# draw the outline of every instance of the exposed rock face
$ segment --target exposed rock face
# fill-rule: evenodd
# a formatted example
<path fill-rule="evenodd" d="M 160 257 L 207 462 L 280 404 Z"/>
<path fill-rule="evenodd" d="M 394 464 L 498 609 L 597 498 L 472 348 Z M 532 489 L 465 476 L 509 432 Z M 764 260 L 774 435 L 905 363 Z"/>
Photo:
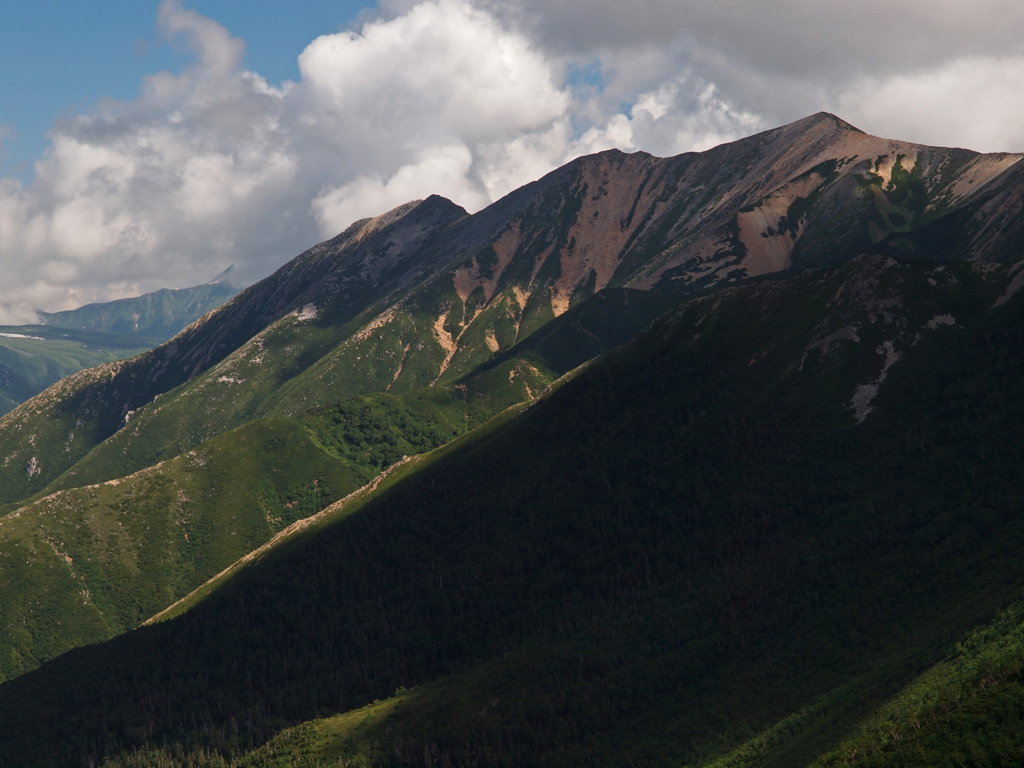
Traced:
<path fill-rule="evenodd" d="M 453 282 L 462 300 L 482 286 L 485 304 L 507 284 L 517 283 L 519 297 L 543 289 L 554 315 L 565 311 L 576 295 L 614 285 L 682 291 L 801 266 L 841 261 L 960 212 L 984 204 L 975 217 L 980 223 L 1000 219 L 999 232 L 1012 225 L 1013 212 L 1020 211 L 1024 156 L 1011 154 L 982 155 L 964 150 L 935 148 L 869 136 L 832 115 L 821 113 L 787 126 L 707 151 L 662 160 L 642 153 L 627 155 L 614 150 L 579 159 L 462 223 L 470 231 L 478 221 L 503 222 L 487 238 L 493 250 L 458 269 Z M 997 252 L 986 230 L 979 233 L 966 256 L 989 259 Z"/>
<path fill-rule="evenodd" d="M 679 186 L 679 205 L 673 207 L 674 224 L 659 253 L 639 276 L 628 280 L 635 287 L 679 288 L 700 287 L 794 267 L 837 262 L 876 248 L 889 249 L 889 242 L 976 205 L 1003 186 L 1011 168 L 1024 175 L 1024 155 L 981 155 L 963 150 L 927 147 L 868 136 L 831 115 L 822 114 L 697 156 L 678 171 L 686 183 Z M 710 173 L 717 195 L 696 209 L 684 204 L 695 188 L 709 188 L 700 179 Z M 994 250 L 982 248 L 962 254 L 974 258 L 992 258 Z M 1020 194 L 1006 207 L 1020 209 Z M 719 166 L 716 170 L 706 167 L 713 155 Z M 743 151 L 744 145 L 754 145 L 754 156 Z M 944 254 L 919 251 L 917 255 L 936 257 Z M 686 155 L 665 162 L 683 163 Z"/>
<path fill-rule="evenodd" d="M 25 467 L 25 472 L 29 479 L 41 473 L 42 469 L 36 457 L 32 456 Z"/>
<path fill-rule="evenodd" d="M 838 262 L 872 250 L 887 253 L 911 246 L 919 256 L 951 257 L 931 250 L 926 240 L 914 244 L 915 233 L 983 204 L 982 221 L 992 210 L 1019 211 L 1022 203 L 1010 180 L 1024 177 L 1024 155 L 982 155 L 964 150 L 933 148 L 869 136 L 830 114 L 818 114 L 784 127 L 700 153 L 662 160 L 643 153 L 627 154 L 612 150 L 575 161 L 453 227 L 439 242 L 440 248 L 469 255 L 448 273 L 458 311 L 446 300 L 432 318 L 435 342 L 446 351 L 439 375 L 466 370 L 458 363 L 471 343 L 486 339 L 489 350 L 502 347 L 535 330 L 542 317 L 559 316 L 573 304 L 606 287 L 617 285 L 681 293 L 798 267 Z M 992 242 L 958 255 L 984 259 L 997 254 Z"/>

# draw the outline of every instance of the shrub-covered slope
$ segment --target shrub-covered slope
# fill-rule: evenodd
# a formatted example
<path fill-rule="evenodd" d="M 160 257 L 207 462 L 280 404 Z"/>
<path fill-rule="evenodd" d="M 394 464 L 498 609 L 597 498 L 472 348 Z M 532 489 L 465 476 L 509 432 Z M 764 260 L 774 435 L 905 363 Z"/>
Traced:
<path fill-rule="evenodd" d="M 431 198 L 422 203 L 405 206 L 376 219 L 357 222 L 338 237 L 314 247 L 266 278 L 199 320 L 165 344 L 140 356 L 74 374 L 21 406 L 0 421 L 0 440 L 7 463 L 0 467 L 0 501 L 13 502 L 38 493 L 99 444 L 130 422 L 137 410 L 210 369 L 275 321 L 287 317 L 298 322 L 310 319 L 303 311 L 311 296 L 329 293 L 337 310 L 335 321 L 344 324 L 390 291 L 415 279 L 431 264 L 418 249 L 440 229 L 464 215 L 463 210 L 442 198 Z M 193 434 L 189 447 L 249 420 L 212 420 L 200 434 Z M 277 365 L 290 365 L 288 350 L 281 349 L 271 358 Z M 35 456 L 39 470 L 30 477 L 20 469 Z M 183 428 L 191 432 L 191 424 L 171 431 L 167 440 L 178 439 Z M 142 468 L 125 466 L 120 475 Z M 315 344 L 325 341 L 314 335 L 308 343 Z M 377 264 L 377 269 L 367 269 L 369 261 Z"/>
<path fill-rule="evenodd" d="M 122 479 L 53 494 L 0 520 L 0 624 L 9 629 L 0 640 L 0 679 L 10 678 L 76 645 L 104 640 L 132 628 L 260 544 L 290 522 L 317 512 L 326 504 L 368 480 L 361 468 L 325 454 L 300 424 L 279 420 L 255 422 L 175 459 Z"/>
<path fill-rule="evenodd" d="M 525 412 L 453 444 L 308 536 L 293 538 L 238 573 L 183 616 L 62 657 L 0 687 L 0 758 L 10 765 L 100 763 L 142 765 L 215 755 L 259 765 L 349 761 L 371 764 L 550 765 L 806 764 L 858 737 L 885 702 L 946 656 L 956 642 L 1021 598 L 1022 466 L 1024 308 L 1009 268 L 912 263 L 868 256 L 839 267 L 735 288 L 681 305 L 626 347 L 599 360 Z M 335 713 L 350 714 L 288 732 L 282 729 Z"/>

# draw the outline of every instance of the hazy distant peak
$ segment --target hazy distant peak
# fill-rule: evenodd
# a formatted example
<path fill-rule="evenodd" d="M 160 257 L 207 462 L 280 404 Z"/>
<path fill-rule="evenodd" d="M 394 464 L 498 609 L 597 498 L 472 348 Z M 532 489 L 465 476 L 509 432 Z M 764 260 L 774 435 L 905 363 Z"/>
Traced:
<path fill-rule="evenodd" d="M 212 280 L 207 283 L 207 285 L 225 284 L 227 285 L 236 287 L 232 279 L 233 275 L 234 265 L 232 264 L 224 270 Z"/>

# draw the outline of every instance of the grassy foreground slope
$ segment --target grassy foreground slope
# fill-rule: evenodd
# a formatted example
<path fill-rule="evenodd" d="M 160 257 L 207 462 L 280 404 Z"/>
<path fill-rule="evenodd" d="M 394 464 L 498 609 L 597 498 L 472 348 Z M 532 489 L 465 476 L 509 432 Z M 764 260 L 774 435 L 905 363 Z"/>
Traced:
<path fill-rule="evenodd" d="M 7 629 L 0 639 L 0 679 L 10 679 L 77 645 L 104 640 L 131 629 L 260 544 L 289 523 L 313 513 L 367 481 L 369 473 L 326 453 L 301 424 L 280 420 L 265 420 L 248 425 L 175 459 L 122 479 L 54 494 L 0 519 L 0 624 Z"/>
<path fill-rule="evenodd" d="M 922 766 L 941 768 L 964 766 L 1014 766 L 1020 764 L 1020 732 L 1024 724 L 1020 704 L 1024 696 L 1024 604 L 1017 603 L 990 623 L 967 633 L 946 656 L 848 729 L 849 734 L 825 753 L 807 761 L 823 743 L 816 724 L 843 714 L 842 698 L 852 692 L 849 685 L 786 716 L 732 750 L 689 763 L 714 768 L 734 768 L 757 765 L 805 765 L 824 768 L 853 765 L 869 767 Z M 386 752 L 403 742 L 421 741 L 430 727 L 435 734 L 446 726 L 440 722 L 440 713 L 455 720 L 447 728 L 473 727 L 481 714 L 472 707 L 493 691 L 498 678 L 489 666 L 412 689 L 401 689 L 388 698 L 337 716 L 314 720 L 282 731 L 266 744 L 229 762 L 203 751 L 177 754 L 203 765 L 233 765 L 257 768 L 311 768 L 332 764 L 365 765 L 390 763 Z M 160 765 L 170 753 L 153 748 L 111 762 L 117 765 Z M 809 740 L 815 741 L 798 759 L 788 762 L 794 746 Z M 434 723 L 423 717 L 424 710 L 438 713 Z"/>
<path fill-rule="evenodd" d="M 1021 599 L 1020 541 L 1024 540 L 1023 362 L 1024 303 L 1006 293 L 1010 270 L 865 258 L 841 267 L 738 288 L 688 303 L 515 418 L 452 446 L 317 535 L 293 540 L 240 573 L 182 616 L 66 655 L 0 687 L 0 758 L 4 765 L 295 763 L 318 724 L 283 733 L 311 719 L 347 713 L 353 725 L 323 749 L 312 746 L 306 764 L 344 759 L 371 765 L 697 765 L 718 761 L 763 765 L 804 765 L 839 748 L 976 627 Z"/>

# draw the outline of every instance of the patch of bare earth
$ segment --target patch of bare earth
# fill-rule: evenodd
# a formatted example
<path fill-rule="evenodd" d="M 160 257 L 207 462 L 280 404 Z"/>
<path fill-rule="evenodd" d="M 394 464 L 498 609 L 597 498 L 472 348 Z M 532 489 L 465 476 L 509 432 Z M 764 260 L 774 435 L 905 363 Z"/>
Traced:
<path fill-rule="evenodd" d="M 489 277 L 483 274 L 475 256 L 470 264 L 458 268 L 453 275 L 453 285 L 463 304 L 478 286 L 483 288 L 485 303 L 490 301 L 505 270 L 511 262 L 522 241 L 519 222 L 515 221 L 509 227 L 492 245 L 497 262 L 489 271 Z"/>
<path fill-rule="evenodd" d="M 364 341 L 376 330 L 387 324 L 396 315 L 396 309 L 392 307 L 383 312 L 351 337 L 351 343 L 358 343 Z"/>
<path fill-rule="evenodd" d="M 451 310 L 449 309 L 437 317 L 433 325 L 433 331 L 435 339 L 445 352 L 445 357 L 439 367 L 437 376 L 432 383 L 432 385 L 437 382 L 449 366 L 457 350 L 457 340 L 445 327 Z"/>
<path fill-rule="evenodd" d="M 1016 273 L 1004 292 L 996 301 L 992 307 L 995 308 L 1003 305 L 1024 286 L 1024 260 L 1016 264 L 1011 270 L 1011 274 Z"/>
<path fill-rule="evenodd" d="M 824 178 L 816 173 L 787 184 L 763 199 L 754 209 L 738 213 L 736 218 L 739 229 L 740 239 L 744 246 L 746 254 L 740 264 L 748 276 L 757 276 L 785 270 L 792 266 L 792 255 L 795 244 L 803 232 L 804 221 L 798 222 L 795 234 L 780 225 L 781 220 L 786 216 L 792 204 L 799 198 L 807 197 L 822 184 Z"/>
<path fill-rule="evenodd" d="M 394 374 L 391 382 L 386 386 L 386 391 L 389 391 L 391 387 L 398 379 L 403 369 L 408 352 L 411 347 L 411 343 L 404 345 L 401 359 Z"/>
<path fill-rule="evenodd" d="M 1024 158 L 1022 154 L 985 154 L 977 157 L 963 169 L 951 187 L 951 193 L 955 199 L 960 199 L 975 193 L 1004 171 Z"/>
<path fill-rule="evenodd" d="M 619 266 L 625 247 L 646 217 L 646 211 L 666 204 L 657 202 L 662 188 L 656 185 L 644 186 L 644 181 L 650 169 L 649 162 L 641 158 L 630 158 L 620 167 L 612 168 L 612 159 L 605 157 L 599 162 L 586 163 L 583 167 L 580 183 L 586 187 L 585 198 L 567 238 L 568 245 L 560 251 L 560 275 L 552 287 L 551 301 L 553 313 L 557 316 L 567 311 L 573 293 L 590 281 L 593 274 L 595 292 L 607 287 Z M 629 221 L 623 219 L 623 212 L 636 211 Z"/>
<path fill-rule="evenodd" d="M 895 350 L 894 342 L 886 341 L 877 349 L 878 353 L 885 355 L 883 366 L 876 381 L 858 385 L 851 400 L 851 407 L 854 412 L 855 419 L 858 424 L 862 423 L 873 409 L 870 405 L 887 376 L 889 370 L 901 357 L 901 353 Z"/>

